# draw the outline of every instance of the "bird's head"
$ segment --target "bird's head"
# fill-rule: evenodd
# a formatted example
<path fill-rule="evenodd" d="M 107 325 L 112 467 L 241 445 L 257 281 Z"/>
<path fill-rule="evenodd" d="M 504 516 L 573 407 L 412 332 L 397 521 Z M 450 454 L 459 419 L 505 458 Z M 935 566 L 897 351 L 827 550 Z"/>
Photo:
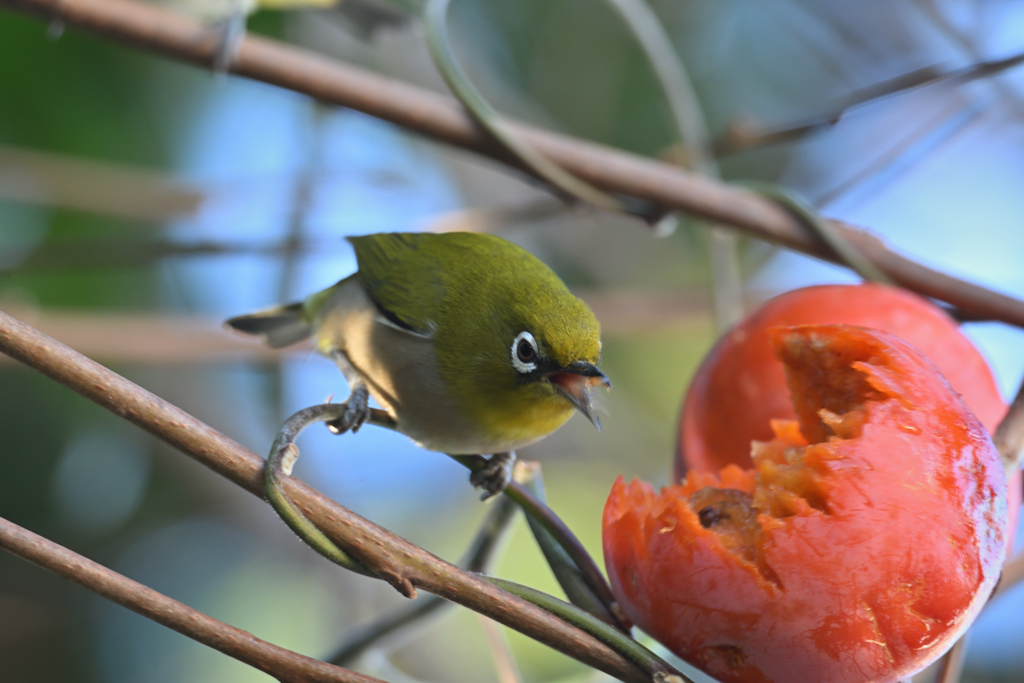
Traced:
<path fill-rule="evenodd" d="M 461 348 L 456 357 L 445 360 L 439 347 L 439 359 L 463 408 L 490 434 L 500 435 L 503 442 L 522 445 L 542 438 L 563 425 L 577 409 L 600 430 L 600 421 L 591 391 L 597 386 L 610 387 L 610 382 L 598 366 L 601 354 L 600 325 L 590 308 L 578 298 L 544 265 L 532 258 L 541 268 L 528 261 L 515 271 L 496 274 L 495 280 L 477 282 L 477 289 L 465 297 L 460 333 L 438 330 L 438 343 L 447 349 Z M 481 315 L 470 315 L 471 310 L 483 311 Z M 473 308 L 473 301 L 487 301 Z"/>
<path fill-rule="evenodd" d="M 601 424 L 591 392 L 597 386 L 611 387 L 611 382 L 598 367 L 601 349 L 599 324 L 590 309 L 581 300 L 574 298 L 555 304 L 550 304 L 536 314 L 515 334 L 509 347 L 509 359 L 517 392 L 544 405 L 563 403 L 583 414 L 600 430 Z"/>

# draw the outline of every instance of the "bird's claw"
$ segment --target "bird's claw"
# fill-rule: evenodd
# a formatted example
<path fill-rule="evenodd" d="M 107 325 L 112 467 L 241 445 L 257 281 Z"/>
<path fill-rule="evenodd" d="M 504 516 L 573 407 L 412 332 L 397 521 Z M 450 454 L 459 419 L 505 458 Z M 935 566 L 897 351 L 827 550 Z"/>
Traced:
<path fill-rule="evenodd" d="M 365 384 L 354 388 L 345 404 L 345 410 L 339 418 L 325 422 L 329 430 L 335 434 L 342 434 L 349 431 L 356 432 L 370 419 L 369 393 Z"/>
<path fill-rule="evenodd" d="M 480 500 L 486 500 L 504 491 L 512 479 L 513 467 L 517 457 L 514 452 L 494 453 L 489 459 L 486 466 L 470 474 L 470 482 L 472 486 L 484 490 Z"/>
<path fill-rule="evenodd" d="M 242 42 L 246 35 L 247 14 L 237 9 L 229 15 L 218 21 L 211 27 L 216 35 L 216 44 L 212 61 L 212 70 L 215 75 L 226 74 L 238 55 Z"/>

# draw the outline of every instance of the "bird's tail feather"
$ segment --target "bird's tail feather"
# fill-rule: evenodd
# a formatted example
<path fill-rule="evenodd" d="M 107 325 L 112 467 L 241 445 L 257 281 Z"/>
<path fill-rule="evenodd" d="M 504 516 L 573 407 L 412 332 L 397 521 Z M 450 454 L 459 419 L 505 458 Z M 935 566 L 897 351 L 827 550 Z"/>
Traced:
<path fill-rule="evenodd" d="M 307 318 L 303 302 L 267 309 L 250 314 L 238 316 L 227 320 L 225 324 L 242 333 L 263 337 L 267 345 L 273 348 L 281 348 L 308 338 L 313 334 L 314 328 Z"/>

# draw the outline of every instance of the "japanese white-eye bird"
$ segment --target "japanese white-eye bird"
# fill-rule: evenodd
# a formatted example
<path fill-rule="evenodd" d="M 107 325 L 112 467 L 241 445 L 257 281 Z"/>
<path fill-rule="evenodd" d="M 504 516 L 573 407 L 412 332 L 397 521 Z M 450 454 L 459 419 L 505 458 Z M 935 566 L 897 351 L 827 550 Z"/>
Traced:
<path fill-rule="evenodd" d="M 611 386 L 597 366 L 601 351 L 599 323 L 591 310 L 541 261 L 517 245 L 496 236 L 473 233 L 384 233 L 351 238 L 359 271 L 304 301 L 233 318 L 226 323 L 237 331 L 262 336 L 270 347 L 278 348 L 312 337 L 319 351 L 337 363 L 352 389 L 343 429 L 359 427 L 368 418 L 367 395 L 372 395 L 396 422 L 399 431 L 426 448 L 454 455 L 493 454 L 488 468 L 470 479 L 493 495 L 508 483 L 515 450 L 536 442 L 562 426 L 577 409 L 600 429 L 600 423 L 590 392 L 595 385 Z"/>

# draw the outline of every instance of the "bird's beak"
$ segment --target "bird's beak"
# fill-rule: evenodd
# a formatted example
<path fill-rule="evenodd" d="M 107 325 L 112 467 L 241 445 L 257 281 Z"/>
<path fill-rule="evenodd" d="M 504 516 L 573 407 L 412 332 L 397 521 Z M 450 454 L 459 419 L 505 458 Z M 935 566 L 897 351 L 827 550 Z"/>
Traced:
<path fill-rule="evenodd" d="M 580 412 L 584 414 L 600 432 L 601 423 L 591 395 L 591 388 L 597 385 L 602 385 L 610 389 L 611 383 L 607 377 L 593 364 L 585 361 L 575 361 L 560 371 L 550 373 L 547 377 L 556 390 L 571 402 Z"/>

